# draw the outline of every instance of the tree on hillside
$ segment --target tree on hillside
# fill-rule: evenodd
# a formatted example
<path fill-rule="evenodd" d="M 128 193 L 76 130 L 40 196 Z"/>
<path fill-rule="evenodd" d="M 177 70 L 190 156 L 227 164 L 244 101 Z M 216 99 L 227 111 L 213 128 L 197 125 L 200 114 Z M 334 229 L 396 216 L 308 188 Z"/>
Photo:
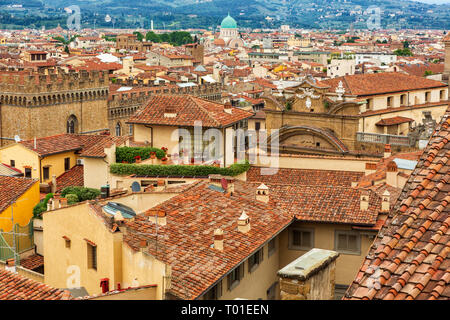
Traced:
<path fill-rule="evenodd" d="M 152 31 L 151 31 L 147 32 L 147 33 L 145 37 L 147 41 L 150 41 L 156 43 L 160 42 L 160 40 L 159 36 Z"/>

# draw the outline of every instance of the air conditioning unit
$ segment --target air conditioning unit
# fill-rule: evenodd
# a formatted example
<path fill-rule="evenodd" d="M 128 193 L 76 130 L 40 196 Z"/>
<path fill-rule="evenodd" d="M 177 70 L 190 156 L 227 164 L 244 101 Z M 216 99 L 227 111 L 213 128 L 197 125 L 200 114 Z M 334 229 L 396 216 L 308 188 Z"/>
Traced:
<path fill-rule="evenodd" d="M 84 159 L 77 159 L 77 165 L 84 165 Z"/>

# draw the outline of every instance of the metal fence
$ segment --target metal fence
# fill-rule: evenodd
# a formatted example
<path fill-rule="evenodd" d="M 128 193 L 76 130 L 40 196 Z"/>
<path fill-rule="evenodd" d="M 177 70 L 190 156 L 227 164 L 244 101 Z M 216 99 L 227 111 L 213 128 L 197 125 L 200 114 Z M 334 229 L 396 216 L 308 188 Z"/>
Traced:
<path fill-rule="evenodd" d="M 381 134 L 369 133 L 357 132 L 357 141 L 360 142 L 374 143 L 383 144 L 388 144 L 402 146 L 415 146 L 415 139 L 411 137 L 407 136 L 391 135 L 385 134 Z"/>
<path fill-rule="evenodd" d="M 20 261 L 20 254 L 34 247 L 33 230 L 33 221 L 31 220 L 28 225 L 22 227 L 18 224 L 14 225 L 14 230 L 7 232 L 3 232 L 3 230 L 0 230 L 0 260 L 6 261 L 8 259 L 14 258 L 14 237 L 15 239 L 15 246 L 17 263 L 21 262 Z"/>

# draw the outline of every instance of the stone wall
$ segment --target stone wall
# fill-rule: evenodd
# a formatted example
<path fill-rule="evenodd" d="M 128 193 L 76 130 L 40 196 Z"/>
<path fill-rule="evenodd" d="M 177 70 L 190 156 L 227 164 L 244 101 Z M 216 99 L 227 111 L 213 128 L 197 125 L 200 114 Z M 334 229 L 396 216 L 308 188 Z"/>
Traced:
<path fill-rule="evenodd" d="M 281 300 L 332 300 L 334 297 L 336 261 L 340 253 L 332 251 L 319 249 L 312 249 L 307 253 L 292 262 L 278 272 L 280 279 L 280 296 Z"/>

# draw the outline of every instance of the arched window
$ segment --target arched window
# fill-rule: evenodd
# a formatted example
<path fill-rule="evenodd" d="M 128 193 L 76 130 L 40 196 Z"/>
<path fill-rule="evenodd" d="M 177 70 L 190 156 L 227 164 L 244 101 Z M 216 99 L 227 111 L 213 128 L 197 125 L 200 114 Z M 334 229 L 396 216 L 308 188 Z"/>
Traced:
<path fill-rule="evenodd" d="M 115 125 L 117 126 L 115 128 L 116 136 L 121 136 L 121 126 L 119 122 Z"/>
<path fill-rule="evenodd" d="M 67 133 L 72 134 L 77 133 L 78 129 L 78 121 L 76 117 L 77 116 L 72 115 L 68 118 L 67 123 Z"/>

